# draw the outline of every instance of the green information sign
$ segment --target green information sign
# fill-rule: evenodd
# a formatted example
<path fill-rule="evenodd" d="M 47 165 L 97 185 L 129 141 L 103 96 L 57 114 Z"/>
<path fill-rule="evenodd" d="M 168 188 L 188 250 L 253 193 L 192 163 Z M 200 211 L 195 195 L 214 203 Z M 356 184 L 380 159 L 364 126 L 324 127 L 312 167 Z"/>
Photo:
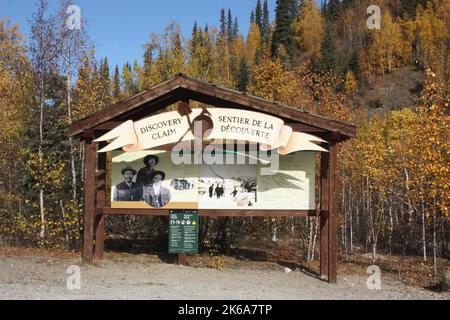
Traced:
<path fill-rule="evenodd" d="M 169 253 L 189 253 L 193 254 L 198 253 L 198 212 L 195 210 L 170 210 L 169 215 Z"/>

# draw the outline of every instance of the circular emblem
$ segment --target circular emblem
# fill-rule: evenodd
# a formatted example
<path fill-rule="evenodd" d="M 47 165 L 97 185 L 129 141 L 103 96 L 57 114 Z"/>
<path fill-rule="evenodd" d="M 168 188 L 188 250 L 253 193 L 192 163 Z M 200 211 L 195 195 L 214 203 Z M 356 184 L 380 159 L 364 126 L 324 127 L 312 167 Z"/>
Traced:
<path fill-rule="evenodd" d="M 214 126 L 212 119 L 207 115 L 203 114 L 197 116 L 193 121 L 194 132 L 194 136 L 199 139 L 206 138 L 210 135 Z"/>

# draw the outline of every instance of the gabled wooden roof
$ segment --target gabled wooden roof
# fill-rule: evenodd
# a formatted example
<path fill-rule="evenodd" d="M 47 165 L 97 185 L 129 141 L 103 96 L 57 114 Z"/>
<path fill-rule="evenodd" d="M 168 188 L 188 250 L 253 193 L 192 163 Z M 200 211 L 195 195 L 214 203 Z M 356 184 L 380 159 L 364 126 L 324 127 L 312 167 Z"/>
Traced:
<path fill-rule="evenodd" d="M 282 118 L 285 122 L 302 124 L 309 128 L 315 128 L 323 133 L 332 134 L 335 140 L 340 141 L 355 137 L 356 133 L 356 125 L 344 122 L 265 99 L 195 79 L 179 74 L 173 78 L 141 93 L 123 100 L 91 115 L 72 124 L 69 129 L 69 135 L 73 137 L 92 135 L 94 131 L 104 131 L 112 129 L 112 125 L 128 120 L 138 120 L 162 109 L 181 100 L 193 100 L 214 106 L 252 110 L 269 114 Z"/>

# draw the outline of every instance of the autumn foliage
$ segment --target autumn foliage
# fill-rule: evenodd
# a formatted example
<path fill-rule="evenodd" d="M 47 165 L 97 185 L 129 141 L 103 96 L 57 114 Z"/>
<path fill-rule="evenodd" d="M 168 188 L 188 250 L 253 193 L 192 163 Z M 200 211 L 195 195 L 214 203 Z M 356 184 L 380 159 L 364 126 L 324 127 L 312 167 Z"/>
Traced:
<path fill-rule="evenodd" d="M 143 91 L 180 73 L 323 115 L 359 124 L 357 138 L 339 146 L 339 233 L 341 253 L 349 254 L 358 250 L 372 253 L 374 260 L 379 251 L 430 256 L 448 257 L 449 227 L 449 71 L 449 1 L 443 1 L 381 1 L 382 17 L 380 30 L 368 30 L 366 25 L 368 1 L 332 1 L 319 9 L 315 1 L 279 0 L 277 4 L 275 22 L 270 24 L 267 3 L 259 3 L 251 16 L 248 35 L 243 35 L 231 11 L 222 10 L 218 27 L 194 24 L 191 36 L 186 39 L 177 23 L 170 24 L 162 34 L 151 34 L 144 45 L 143 60 L 116 66 L 111 73 L 107 58 L 99 58 L 86 33 L 74 39 L 62 31 L 61 11 L 44 19 L 34 16 L 30 23 L 35 34 L 27 44 L 18 26 L 6 20 L 0 20 L 0 222 L 0 238 L 8 243 L 77 249 L 81 243 L 83 210 L 84 149 L 82 144 L 68 138 L 67 125 L 119 100 Z M 302 239 L 308 260 L 313 260 L 317 245 L 318 227 L 316 219 L 210 219 L 201 220 L 201 244 L 225 250 L 243 234 L 272 237 L 273 231 Z M 425 78 L 415 103 L 396 110 L 374 111 L 357 99 L 376 77 L 406 66 L 414 66 L 423 72 Z M 148 237 L 165 229 L 164 221 L 154 219 L 150 225 L 144 217 L 119 217 L 109 219 L 107 233 L 130 237 Z M 47 10 L 41 1 L 36 10 Z M 74 52 L 63 48 L 78 48 Z"/>

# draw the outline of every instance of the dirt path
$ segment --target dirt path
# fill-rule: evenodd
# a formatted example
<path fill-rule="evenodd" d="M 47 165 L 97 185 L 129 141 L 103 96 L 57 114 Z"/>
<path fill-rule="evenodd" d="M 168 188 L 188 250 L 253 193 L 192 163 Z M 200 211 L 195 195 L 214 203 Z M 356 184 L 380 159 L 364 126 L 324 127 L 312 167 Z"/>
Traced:
<path fill-rule="evenodd" d="M 392 280 L 384 281 L 381 290 L 368 290 L 366 286 L 366 277 L 358 276 L 340 276 L 338 285 L 330 285 L 321 280 L 297 270 L 287 274 L 283 272 L 284 268 L 278 265 L 256 264 L 234 268 L 225 268 L 220 271 L 208 268 L 183 267 L 165 263 L 155 256 L 147 255 L 126 255 L 110 254 L 106 260 L 94 266 L 81 266 L 81 290 L 70 290 L 66 289 L 67 269 L 70 265 L 82 265 L 78 257 L 51 256 L 30 254 L 15 256 L 0 254 L 0 299 L 285 299 L 450 299 L 450 293 L 437 293 L 404 285 Z"/>

